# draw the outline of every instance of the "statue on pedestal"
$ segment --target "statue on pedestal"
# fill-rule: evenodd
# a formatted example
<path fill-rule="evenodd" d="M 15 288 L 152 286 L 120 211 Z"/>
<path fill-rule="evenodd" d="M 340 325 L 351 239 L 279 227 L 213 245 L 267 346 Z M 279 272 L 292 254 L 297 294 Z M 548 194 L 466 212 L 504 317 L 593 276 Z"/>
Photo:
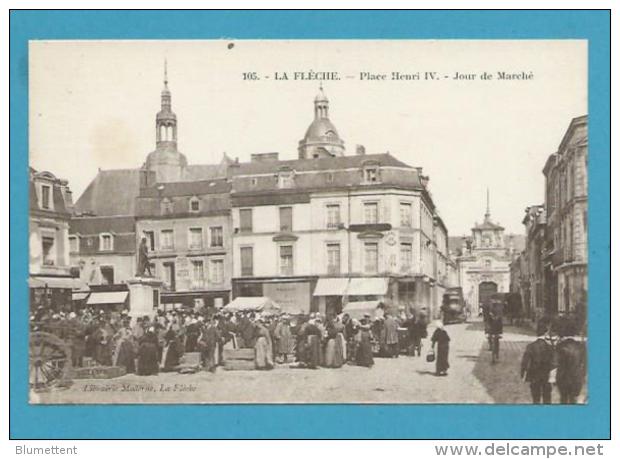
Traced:
<path fill-rule="evenodd" d="M 146 237 L 142 237 L 138 252 L 138 269 L 137 276 L 144 276 L 153 277 L 151 270 L 148 254 L 148 249 Z"/>

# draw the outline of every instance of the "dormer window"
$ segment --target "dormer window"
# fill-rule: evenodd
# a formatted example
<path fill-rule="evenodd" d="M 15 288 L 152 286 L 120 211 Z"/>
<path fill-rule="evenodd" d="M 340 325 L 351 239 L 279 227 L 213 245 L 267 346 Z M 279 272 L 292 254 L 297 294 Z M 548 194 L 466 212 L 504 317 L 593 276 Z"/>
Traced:
<path fill-rule="evenodd" d="M 171 200 L 167 198 L 164 198 L 161 202 L 160 207 L 161 205 L 161 214 L 164 215 L 172 214 L 173 212 L 173 204 Z"/>
<path fill-rule="evenodd" d="M 294 171 L 287 169 L 283 169 L 278 172 L 278 188 L 292 188 L 294 184 Z"/>
<path fill-rule="evenodd" d="M 102 233 L 99 237 L 99 250 L 102 251 L 112 251 L 113 249 L 113 238 L 112 234 L 108 233 Z"/>
<path fill-rule="evenodd" d="M 378 183 L 381 181 L 380 172 L 380 166 L 377 162 L 368 163 L 364 164 L 362 172 L 363 182 L 367 184 Z"/>
<path fill-rule="evenodd" d="M 190 212 L 199 212 L 200 210 L 200 202 L 199 198 L 195 197 L 192 197 L 190 200 L 189 205 L 190 203 Z"/>
<path fill-rule="evenodd" d="M 52 208 L 51 203 L 51 187 L 48 185 L 42 185 L 41 188 L 41 208 L 44 209 L 48 210 Z"/>

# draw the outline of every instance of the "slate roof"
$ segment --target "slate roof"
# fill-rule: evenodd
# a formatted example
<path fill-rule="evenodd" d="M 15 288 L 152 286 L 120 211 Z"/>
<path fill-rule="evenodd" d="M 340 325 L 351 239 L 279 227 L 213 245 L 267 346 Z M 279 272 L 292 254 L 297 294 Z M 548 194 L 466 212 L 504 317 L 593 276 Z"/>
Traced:
<path fill-rule="evenodd" d="M 75 210 L 77 214 L 92 213 L 97 216 L 105 216 L 134 215 L 135 211 L 135 198 L 139 195 L 140 169 L 130 169 L 100 170 L 97 175 L 82 194 L 75 204 Z"/>
<path fill-rule="evenodd" d="M 354 168 L 361 167 L 364 162 L 371 161 L 375 161 L 379 162 L 381 166 L 386 166 L 410 168 L 412 167 L 397 159 L 389 153 L 383 153 L 379 154 L 356 155 L 337 157 L 301 159 L 291 160 L 269 161 L 240 163 L 233 175 L 247 175 L 271 173 L 275 173 L 278 169 L 287 167 L 299 171 L 317 171 L 339 169 Z"/>
<path fill-rule="evenodd" d="M 231 186 L 229 182 L 225 179 L 218 179 L 214 180 L 208 180 L 180 182 L 170 182 L 162 184 L 157 184 L 152 187 L 141 189 L 139 197 L 151 197 L 155 198 L 162 197 L 185 196 L 197 196 L 209 194 L 226 193 L 230 192 Z"/>
<path fill-rule="evenodd" d="M 70 220 L 70 233 L 74 234 L 78 233 L 83 235 L 98 234 L 103 232 L 118 233 L 130 233 L 135 232 L 135 218 L 130 216 L 104 217 L 92 217 L 75 217 Z"/>

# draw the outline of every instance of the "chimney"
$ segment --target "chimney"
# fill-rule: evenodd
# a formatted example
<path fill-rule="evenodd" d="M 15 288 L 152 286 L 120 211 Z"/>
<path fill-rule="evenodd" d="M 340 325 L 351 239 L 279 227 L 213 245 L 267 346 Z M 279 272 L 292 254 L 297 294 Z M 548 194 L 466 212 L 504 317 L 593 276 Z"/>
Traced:
<path fill-rule="evenodd" d="M 356 144 L 356 155 L 365 155 L 366 153 L 365 146 L 363 145 L 358 144 L 357 146 Z"/>

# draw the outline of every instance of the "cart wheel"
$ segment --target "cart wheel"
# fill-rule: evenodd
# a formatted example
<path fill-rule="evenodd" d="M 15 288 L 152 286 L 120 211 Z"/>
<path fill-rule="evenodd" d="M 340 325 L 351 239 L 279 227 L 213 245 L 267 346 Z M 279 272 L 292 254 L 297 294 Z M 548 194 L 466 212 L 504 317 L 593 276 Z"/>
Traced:
<path fill-rule="evenodd" d="M 52 334 L 44 332 L 33 332 L 30 337 L 29 356 L 29 380 L 31 389 L 37 391 L 46 390 L 58 386 L 65 386 L 70 383 L 71 367 L 71 352 L 70 348 L 66 343 L 56 336 Z"/>

